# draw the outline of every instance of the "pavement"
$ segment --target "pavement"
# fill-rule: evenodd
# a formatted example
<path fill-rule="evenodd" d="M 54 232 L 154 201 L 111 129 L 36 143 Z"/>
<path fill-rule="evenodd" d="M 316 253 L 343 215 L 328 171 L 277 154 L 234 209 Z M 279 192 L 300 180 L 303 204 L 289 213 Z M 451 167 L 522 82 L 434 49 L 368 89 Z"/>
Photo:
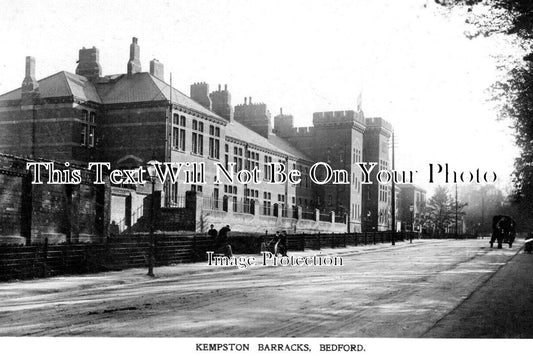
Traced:
<path fill-rule="evenodd" d="M 232 266 L 210 266 L 204 262 L 155 268 L 156 278 L 147 278 L 145 268 L 87 275 L 56 277 L 47 279 L 0 283 L 0 336 L 76 336 L 266 337 L 340 337 L 463 338 L 532 337 L 533 285 L 531 278 L 533 255 L 522 254 L 523 241 L 517 240 L 512 249 L 489 249 L 487 240 L 415 240 L 389 245 L 372 245 L 290 253 L 294 256 L 327 255 L 343 257 L 343 267 L 292 267 L 254 266 L 243 269 Z"/>
<path fill-rule="evenodd" d="M 525 254 L 522 246 L 519 251 L 507 263 L 503 265 L 487 280 L 459 305 L 436 323 L 433 327 L 420 337 L 433 338 L 533 338 L 533 254 Z"/>

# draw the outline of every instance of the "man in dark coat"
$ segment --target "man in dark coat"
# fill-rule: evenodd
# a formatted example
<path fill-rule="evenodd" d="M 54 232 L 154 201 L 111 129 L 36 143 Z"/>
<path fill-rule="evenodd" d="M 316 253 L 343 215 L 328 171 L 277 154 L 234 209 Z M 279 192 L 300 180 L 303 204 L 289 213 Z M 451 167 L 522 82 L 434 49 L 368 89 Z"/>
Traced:
<path fill-rule="evenodd" d="M 284 229 L 282 232 L 280 241 L 278 247 L 279 245 L 279 251 L 282 255 L 286 257 L 287 255 L 288 248 L 287 233 Z"/>
<path fill-rule="evenodd" d="M 219 247 L 223 247 L 224 253 L 227 257 L 232 257 L 232 251 L 231 246 L 228 239 L 228 234 L 231 230 L 229 225 L 226 225 L 219 230 L 217 241 L 217 250 Z"/>
<path fill-rule="evenodd" d="M 213 224 L 210 225 L 210 230 L 208 232 L 208 236 L 213 240 L 211 241 L 215 241 L 218 233 L 217 234 L 217 230 L 215 229 Z"/>

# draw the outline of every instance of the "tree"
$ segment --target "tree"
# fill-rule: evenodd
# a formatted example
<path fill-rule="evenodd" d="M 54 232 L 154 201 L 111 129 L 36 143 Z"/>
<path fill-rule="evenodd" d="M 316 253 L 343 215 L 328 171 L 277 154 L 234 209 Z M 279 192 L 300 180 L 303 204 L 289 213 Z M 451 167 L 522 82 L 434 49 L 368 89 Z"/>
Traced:
<path fill-rule="evenodd" d="M 522 53 L 526 53 L 523 57 L 508 61 L 507 65 L 501 67 L 506 73 L 505 78 L 493 84 L 493 98 L 499 101 L 499 117 L 510 119 L 514 128 L 516 143 L 520 150 L 520 154 L 515 160 L 514 165 L 513 180 L 515 191 L 512 195 L 514 206 L 519 206 L 519 211 L 530 211 L 533 207 L 533 65 L 533 1 L 529 0 L 435 0 L 436 3 L 451 9 L 466 9 L 465 22 L 474 29 L 466 35 L 470 38 L 500 34 L 505 35 Z M 527 216 L 524 225 L 531 223 L 531 218 Z"/>
<path fill-rule="evenodd" d="M 456 202 L 445 186 L 438 186 L 435 191 L 434 195 L 430 199 L 427 205 L 427 209 L 426 214 L 434 229 L 434 233 L 441 234 L 445 233 L 447 228 L 455 226 L 456 222 L 456 213 L 458 218 L 465 215 L 463 209 L 468 204 Z"/>

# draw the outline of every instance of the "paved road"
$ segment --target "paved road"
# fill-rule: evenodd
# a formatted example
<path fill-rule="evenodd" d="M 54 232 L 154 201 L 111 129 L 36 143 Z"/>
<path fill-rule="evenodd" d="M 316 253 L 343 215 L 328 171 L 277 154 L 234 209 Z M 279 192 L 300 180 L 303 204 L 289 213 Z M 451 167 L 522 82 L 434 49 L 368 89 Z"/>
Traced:
<path fill-rule="evenodd" d="M 487 240 L 445 241 L 416 241 L 412 244 L 399 242 L 395 247 L 383 246 L 328 250 L 321 252 L 343 257 L 343 267 L 287 267 L 257 266 L 245 269 L 233 267 L 215 267 L 200 263 L 157 268 L 157 278 L 149 279 L 141 269 L 99 274 L 0 284 L 0 335 L 169 336 L 266 337 L 413 337 L 430 336 L 437 321 L 440 332 L 433 337 L 448 337 L 445 330 L 450 324 L 442 325 L 446 318 L 454 320 L 452 312 L 479 289 L 485 287 L 495 273 L 516 255 L 522 243 L 516 243 L 512 249 L 489 249 Z M 452 329 L 462 328 L 454 323 Z"/>

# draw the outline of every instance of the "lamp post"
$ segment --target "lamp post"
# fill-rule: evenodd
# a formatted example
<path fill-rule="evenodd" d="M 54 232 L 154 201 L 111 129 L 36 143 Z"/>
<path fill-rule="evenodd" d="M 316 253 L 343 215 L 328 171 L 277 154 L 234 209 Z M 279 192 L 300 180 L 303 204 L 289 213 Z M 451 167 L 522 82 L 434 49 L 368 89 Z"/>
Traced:
<path fill-rule="evenodd" d="M 156 170 L 155 166 L 161 163 L 155 160 L 150 160 L 147 164 L 146 168 L 151 182 L 152 183 L 150 212 L 149 235 L 149 242 L 148 271 L 147 276 L 154 277 L 153 271 L 155 259 L 155 245 L 154 226 L 155 204 L 155 196 Z"/>

